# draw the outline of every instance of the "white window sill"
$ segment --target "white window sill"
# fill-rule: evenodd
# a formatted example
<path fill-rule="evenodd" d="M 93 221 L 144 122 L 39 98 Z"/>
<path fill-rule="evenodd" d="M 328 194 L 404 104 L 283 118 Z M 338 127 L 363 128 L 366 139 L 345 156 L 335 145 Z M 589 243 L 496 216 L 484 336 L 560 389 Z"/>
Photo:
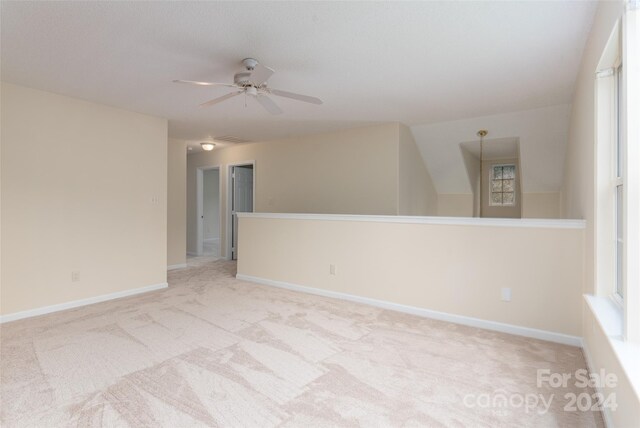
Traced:
<path fill-rule="evenodd" d="M 605 334 L 610 338 L 616 338 L 622 341 L 623 333 L 623 315 L 622 308 L 610 298 L 590 295 L 584 295 L 584 297 L 599 323 Z"/>
<path fill-rule="evenodd" d="M 623 315 L 622 308 L 609 297 L 601 297 L 590 295 L 583 295 L 594 316 L 607 337 L 616 357 L 620 363 L 632 387 L 638 396 L 640 396 L 640 344 L 624 341 L 623 336 Z"/>

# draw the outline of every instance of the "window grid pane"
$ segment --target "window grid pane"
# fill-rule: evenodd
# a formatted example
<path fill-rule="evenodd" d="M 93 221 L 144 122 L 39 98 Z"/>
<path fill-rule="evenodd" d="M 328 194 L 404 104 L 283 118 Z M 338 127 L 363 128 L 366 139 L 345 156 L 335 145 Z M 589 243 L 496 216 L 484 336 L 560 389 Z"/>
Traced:
<path fill-rule="evenodd" d="M 624 239 L 623 218 L 623 185 L 618 185 L 616 188 L 616 247 L 615 251 L 616 269 L 616 276 L 615 280 L 616 292 L 620 297 L 624 297 L 623 280 L 623 267 L 624 269 L 623 261 Z"/>
<path fill-rule="evenodd" d="M 491 205 L 497 206 L 504 205 L 515 205 L 515 165 L 501 165 L 499 166 L 493 166 L 492 172 L 490 192 L 491 199 Z"/>
<path fill-rule="evenodd" d="M 623 155 L 622 132 L 621 133 L 622 125 L 621 120 L 622 98 L 622 64 L 616 69 L 615 88 L 615 96 L 616 138 L 615 144 L 616 148 L 616 175 L 619 179 L 623 174 Z"/>

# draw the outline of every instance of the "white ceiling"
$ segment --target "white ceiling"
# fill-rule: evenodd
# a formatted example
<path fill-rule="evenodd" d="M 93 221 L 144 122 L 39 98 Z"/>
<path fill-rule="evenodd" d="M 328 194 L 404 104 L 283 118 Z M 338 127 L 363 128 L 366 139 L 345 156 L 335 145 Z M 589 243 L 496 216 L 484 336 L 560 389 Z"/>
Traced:
<path fill-rule="evenodd" d="M 1 2 L 2 80 L 169 119 L 171 137 L 193 140 L 229 135 L 251 140 L 263 140 L 389 121 L 400 121 L 410 125 L 429 123 L 570 103 L 578 65 L 597 3 L 580 1 L 446 2 L 10 2 Z M 200 109 L 197 104 L 226 93 L 224 88 L 203 88 L 172 84 L 173 79 L 213 80 L 231 83 L 234 72 L 241 70 L 241 60 L 250 55 L 276 70 L 269 86 L 319 97 L 326 102 L 320 107 L 277 98 L 285 113 L 273 118 L 252 102 L 245 109 L 243 96 L 210 108 Z"/>
<path fill-rule="evenodd" d="M 510 138 L 490 139 L 488 138 L 483 140 L 482 147 L 482 160 L 515 159 L 519 157 L 518 138 Z M 479 160 L 481 154 L 480 145 L 480 141 L 478 138 L 477 140 L 460 143 L 460 146 L 469 152 L 474 157 Z"/>

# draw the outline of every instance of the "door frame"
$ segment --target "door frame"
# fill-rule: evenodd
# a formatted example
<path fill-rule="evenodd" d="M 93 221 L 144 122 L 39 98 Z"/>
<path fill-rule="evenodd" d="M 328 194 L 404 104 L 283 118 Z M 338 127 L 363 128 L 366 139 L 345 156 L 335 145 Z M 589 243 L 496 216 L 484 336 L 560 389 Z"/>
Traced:
<path fill-rule="evenodd" d="M 256 160 L 249 160 L 247 161 L 235 162 L 227 165 L 227 181 L 226 204 L 226 224 L 225 247 L 225 258 L 228 260 L 232 260 L 232 247 L 233 243 L 232 234 L 232 203 L 231 203 L 233 191 L 232 171 L 233 167 L 251 165 L 253 169 L 252 192 L 252 198 L 253 212 L 255 212 L 256 186 Z"/>
<path fill-rule="evenodd" d="M 196 256 L 203 256 L 203 243 L 204 223 L 203 219 L 204 203 L 204 185 L 203 181 L 204 175 L 204 171 L 209 170 L 218 170 L 219 180 L 219 199 L 218 203 L 219 207 L 219 238 L 220 236 L 219 250 L 222 250 L 222 193 L 222 170 L 220 165 L 214 165 L 210 166 L 201 166 L 196 168 Z"/>

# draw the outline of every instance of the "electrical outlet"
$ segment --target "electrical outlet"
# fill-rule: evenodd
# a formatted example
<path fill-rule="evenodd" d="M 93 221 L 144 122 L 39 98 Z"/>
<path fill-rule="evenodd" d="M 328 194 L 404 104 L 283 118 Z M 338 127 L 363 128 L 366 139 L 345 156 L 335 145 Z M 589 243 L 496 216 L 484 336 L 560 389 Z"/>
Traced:
<path fill-rule="evenodd" d="M 151 195 L 150 202 L 153 204 L 158 204 L 159 202 L 159 197 L 154 195 L 152 197 Z"/>
<path fill-rule="evenodd" d="M 512 293 L 511 288 L 506 288 L 506 287 L 501 289 L 501 300 L 506 302 L 510 302 L 511 301 Z"/>
<path fill-rule="evenodd" d="M 330 264 L 329 271 L 330 275 L 336 275 L 336 266 L 334 264 Z"/>
<path fill-rule="evenodd" d="M 73 282 L 79 282 L 80 280 L 80 272 L 78 271 L 72 271 L 71 276 L 72 283 Z"/>

